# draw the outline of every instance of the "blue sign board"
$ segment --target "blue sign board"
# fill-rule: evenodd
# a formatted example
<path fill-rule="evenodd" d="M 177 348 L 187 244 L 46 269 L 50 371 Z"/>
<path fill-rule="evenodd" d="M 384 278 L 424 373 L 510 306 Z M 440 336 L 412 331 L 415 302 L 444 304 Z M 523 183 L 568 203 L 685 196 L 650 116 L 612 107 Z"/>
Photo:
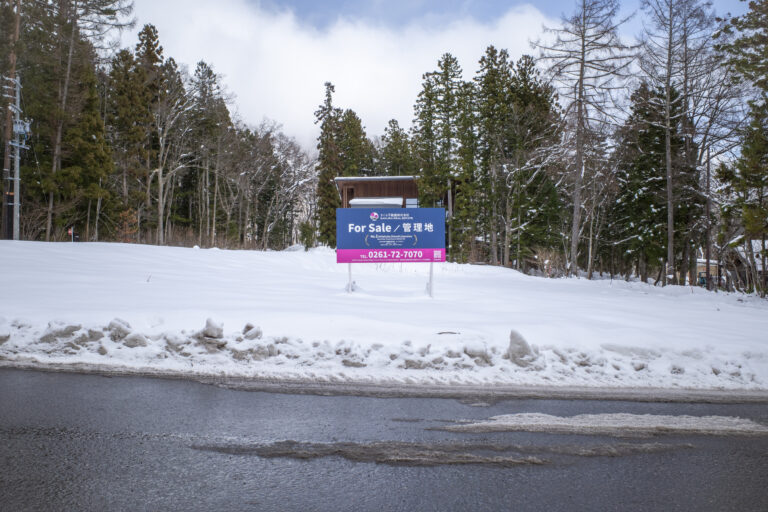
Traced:
<path fill-rule="evenodd" d="M 388 262 L 424 262 L 445 261 L 445 209 L 439 208 L 338 208 L 336 212 L 337 263 Z"/>

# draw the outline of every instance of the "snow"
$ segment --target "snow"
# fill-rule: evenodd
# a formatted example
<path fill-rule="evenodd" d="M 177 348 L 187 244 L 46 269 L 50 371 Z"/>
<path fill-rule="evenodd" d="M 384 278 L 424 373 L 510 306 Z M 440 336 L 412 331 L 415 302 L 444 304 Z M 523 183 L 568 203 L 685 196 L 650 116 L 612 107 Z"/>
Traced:
<path fill-rule="evenodd" d="M 359 197 L 349 201 L 350 207 L 384 207 L 389 206 L 397 208 L 403 203 L 403 197 Z"/>
<path fill-rule="evenodd" d="M 521 413 L 495 416 L 485 421 L 475 422 L 467 421 L 461 424 L 446 426 L 445 430 L 461 432 L 503 432 L 520 431 L 574 434 L 613 435 L 620 433 L 624 435 L 690 434 L 707 435 L 768 435 L 768 428 L 751 420 L 736 417 L 718 416 L 661 415 L 620 413 L 606 414 L 586 414 L 562 417 L 539 413 Z"/>
<path fill-rule="evenodd" d="M 430 269 L 426 264 L 353 264 L 354 293 L 346 293 L 348 266 L 336 264 L 334 250 L 236 251 L 99 243 L 53 243 L 1 241 L 0 266 L 5 270 L 0 305 L 0 364 L 111 369 L 179 374 L 327 382 L 475 385 L 582 386 L 608 388 L 680 388 L 750 390 L 768 390 L 768 302 L 753 295 L 713 293 L 697 288 L 674 286 L 663 288 L 637 282 L 532 277 L 501 267 L 435 263 L 434 299 L 424 293 Z"/>

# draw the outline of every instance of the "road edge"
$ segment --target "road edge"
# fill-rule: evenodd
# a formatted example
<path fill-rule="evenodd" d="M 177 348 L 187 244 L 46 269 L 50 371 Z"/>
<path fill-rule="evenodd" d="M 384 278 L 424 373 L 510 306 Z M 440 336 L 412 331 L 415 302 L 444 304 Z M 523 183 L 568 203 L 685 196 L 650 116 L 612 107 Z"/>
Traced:
<path fill-rule="evenodd" d="M 358 382 L 354 381 L 314 382 L 281 378 L 249 378 L 199 374 L 161 370 L 79 364 L 49 364 L 0 360 L 0 369 L 86 374 L 122 377 L 137 377 L 185 380 L 241 391 L 332 396 L 343 395 L 383 398 L 439 398 L 498 402 L 502 400 L 525 399 L 594 400 L 614 400 L 638 402 L 698 403 L 768 403 L 768 390 L 667 388 L 627 388 L 503 385 L 490 384 L 484 385 L 444 385 Z"/>

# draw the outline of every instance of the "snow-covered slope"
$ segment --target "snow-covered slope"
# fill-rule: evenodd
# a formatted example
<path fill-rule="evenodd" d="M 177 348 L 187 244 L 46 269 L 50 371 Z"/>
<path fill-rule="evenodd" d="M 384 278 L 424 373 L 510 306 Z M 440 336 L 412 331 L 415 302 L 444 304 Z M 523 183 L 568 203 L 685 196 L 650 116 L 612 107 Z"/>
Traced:
<path fill-rule="evenodd" d="M 198 374 L 336 381 L 422 383 L 672 387 L 768 389 L 768 301 L 751 296 L 707 292 L 699 288 L 677 287 L 658 288 L 635 282 L 575 279 L 552 280 L 527 276 L 505 268 L 436 263 L 434 299 L 425 294 L 429 267 L 425 264 L 353 264 L 354 293 L 346 293 L 348 266 L 336 264 L 333 250 L 265 252 L 192 249 L 101 243 L 57 244 L 1 241 L 0 266 L 3 270 L 0 300 L 0 361 L 4 364 L 83 364 Z"/>

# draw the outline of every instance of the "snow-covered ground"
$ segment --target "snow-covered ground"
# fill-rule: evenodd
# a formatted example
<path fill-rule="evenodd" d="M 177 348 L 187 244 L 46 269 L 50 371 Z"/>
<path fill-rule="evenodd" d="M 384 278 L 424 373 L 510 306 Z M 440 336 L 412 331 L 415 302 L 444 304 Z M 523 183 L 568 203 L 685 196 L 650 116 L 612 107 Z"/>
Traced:
<path fill-rule="evenodd" d="M 348 266 L 336 264 L 333 250 L 266 252 L 193 249 L 102 243 L 46 243 L 1 241 L 0 246 L 0 365 L 70 365 L 184 374 L 334 382 L 425 384 L 460 384 L 728 389 L 768 390 L 768 301 L 752 296 L 708 292 L 694 287 L 655 287 L 637 282 L 601 280 L 535 278 L 505 268 L 436 263 L 434 299 L 424 293 L 430 267 L 426 264 L 353 264 L 354 293 L 346 293 Z"/>

